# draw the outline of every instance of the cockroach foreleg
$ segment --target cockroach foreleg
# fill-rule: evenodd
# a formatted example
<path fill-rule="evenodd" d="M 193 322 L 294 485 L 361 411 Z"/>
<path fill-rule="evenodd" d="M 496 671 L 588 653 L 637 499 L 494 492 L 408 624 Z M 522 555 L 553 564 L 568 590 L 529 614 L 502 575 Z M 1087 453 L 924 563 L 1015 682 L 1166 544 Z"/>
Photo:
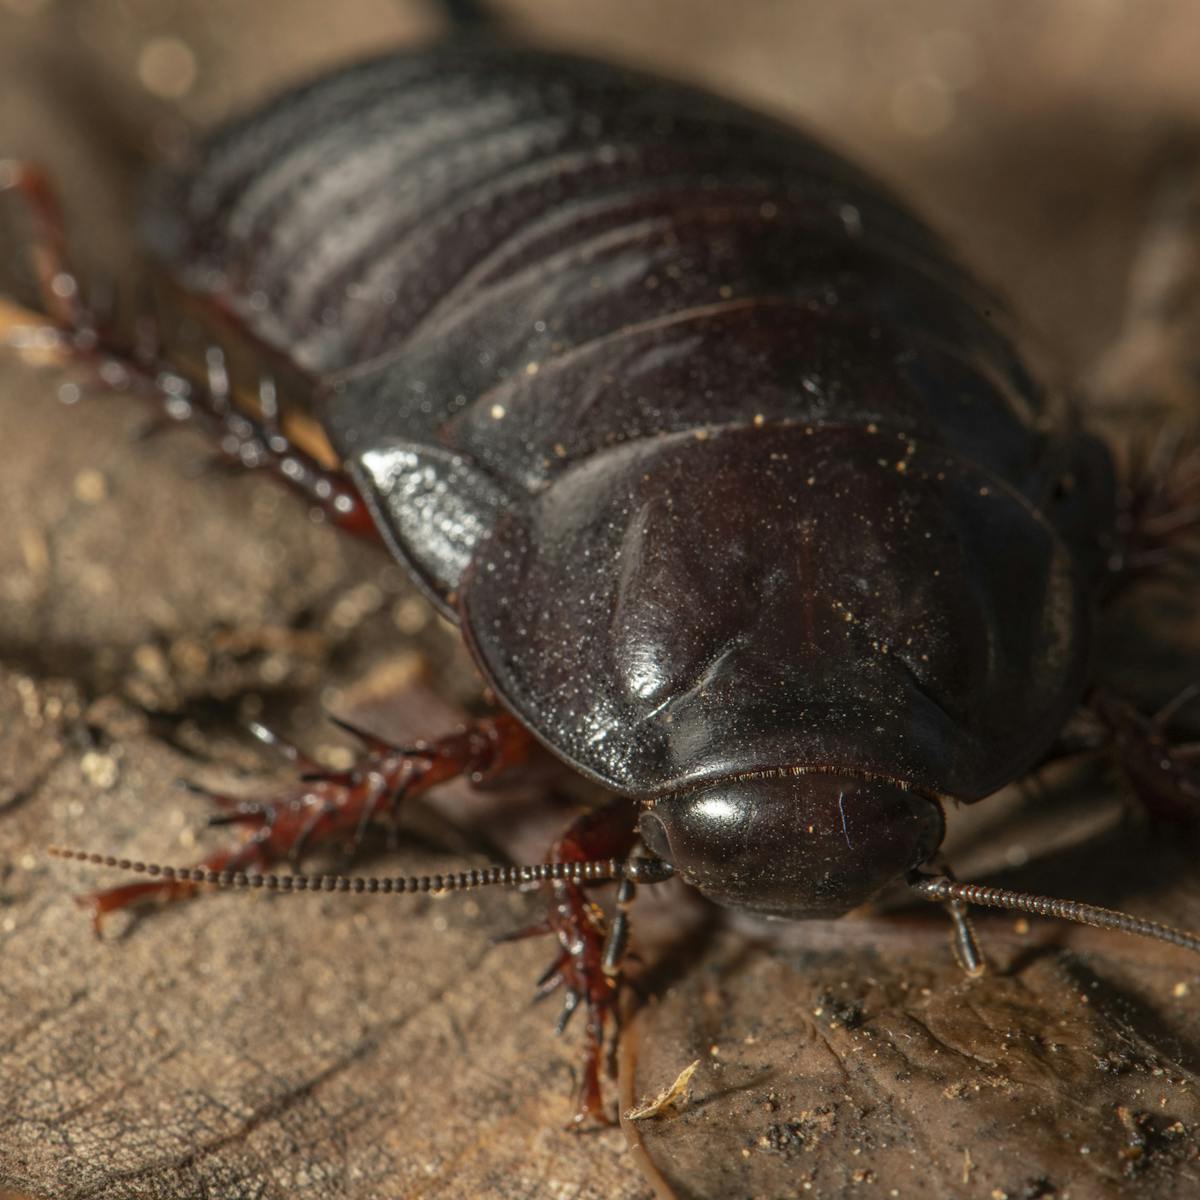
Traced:
<path fill-rule="evenodd" d="M 955 959 L 969 978 L 978 978 L 987 972 L 987 962 L 984 956 L 966 903 L 956 897 L 944 901 L 944 907 L 952 923 L 951 944 Z M 943 866 L 942 871 L 945 878 L 957 882 L 952 872 Z"/>
<path fill-rule="evenodd" d="M 262 871 L 277 862 L 297 863 L 304 852 L 332 844 L 356 847 L 370 826 L 381 823 L 393 827 L 403 802 L 449 780 L 464 776 L 474 783 L 483 782 L 526 761 L 533 746 L 527 731 L 514 719 L 503 713 L 479 720 L 447 736 L 403 748 L 363 733 L 364 751 L 349 771 L 325 772 L 273 734 L 253 730 L 261 739 L 287 748 L 305 770 L 300 787 L 248 801 L 209 793 L 221 810 L 213 823 L 242 826 L 244 839 L 235 846 L 218 851 L 201 864 L 205 869 Z M 80 898 L 91 910 L 97 932 L 108 914 L 142 901 L 168 902 L 193 895 L 197 885 L 185 881 L 163 880 L 122 886 Z"/>
<path fill-rule="evenodd" d="M 626 877 L 619 884 L 615 914 L 611 922 L 577 883 L 562 882 L 549 883 L 549 914 L 543 922 L 512 936 L 519 938 L 544 933 L 556 936 L 560 950 L 537 984 L 537 998 L 561 991 L 564 999 L 557 1027 L 561 1034 L 578 1008 L 586 1011 L 585 1047 L 575 1113 L 570 1127 L 577 1128 L 590 1120 L 602 1124 L 612 1123 L 602 1101 L 601 1074 L 610 1022 L 616 1038 L 621 968 L 628 944 L 628 908 L 634 898 L 634 882 Z M 577 862 L 626 857 L 636 840 L 637 807 L 633 801 L 619 797 L 603 807 L 578 817 L 551 849 L 551 860 L 559 862 Z"/>

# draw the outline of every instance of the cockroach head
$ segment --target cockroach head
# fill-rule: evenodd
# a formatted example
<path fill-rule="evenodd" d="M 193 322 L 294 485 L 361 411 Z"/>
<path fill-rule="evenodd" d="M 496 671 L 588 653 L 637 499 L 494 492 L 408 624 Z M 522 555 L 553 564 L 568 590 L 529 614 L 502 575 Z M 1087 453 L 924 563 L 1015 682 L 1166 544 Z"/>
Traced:
<path fill-rule="evenodd" d="M 789 769 L 727 778 L 658 798 L 640 816 L 640 833 L 649 850 L 675 867 L 679 877 L 719 904 L 786 919 L 840 916 L 868 900 L 885 886 L 930 858 L 941 843 L 945 825 L 939 801 L 896 781 L 872 775 L 837 771 Z"/>

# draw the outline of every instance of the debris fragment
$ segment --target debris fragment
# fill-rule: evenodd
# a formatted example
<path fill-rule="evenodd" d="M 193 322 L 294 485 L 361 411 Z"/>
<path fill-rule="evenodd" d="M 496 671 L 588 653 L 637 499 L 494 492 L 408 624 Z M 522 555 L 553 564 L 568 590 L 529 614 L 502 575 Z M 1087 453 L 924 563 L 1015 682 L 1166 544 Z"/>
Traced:
<path fill-rule="evenodd" d="M 676 1110 L 687 1101 L 691 1078 L 702 1061 L 698 1059 L 683 1069 L 673 1083 L 651 1100 L 626 1111 L 624 1115 L 627 1120 L 634 1121 L 656 1117 Z"/>

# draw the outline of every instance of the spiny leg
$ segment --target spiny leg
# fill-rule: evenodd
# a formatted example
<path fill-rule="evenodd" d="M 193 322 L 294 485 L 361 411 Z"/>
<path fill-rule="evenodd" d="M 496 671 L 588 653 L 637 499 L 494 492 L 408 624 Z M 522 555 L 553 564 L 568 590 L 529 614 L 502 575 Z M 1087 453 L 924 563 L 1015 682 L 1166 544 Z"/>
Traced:
<path fill-rule="evenodd" d="M 589 1120 L 602 1124 L 612 1123 L 602 1100 L 601 1073 L 610 1023 L 614 1039 L 619 1036 L 617 1005 L 622 966 L 629 940 L 628 909 L 636 893 L 633 880 L 626 878 L 619 883 L 615 911 L 611 922 L 578 884 L 565 882 L 548 883 L 549 912 L 544 920 L 506 940 L 542 934 L 554 935 L 560 949 L 537 984 L 537 999 L 561 990 L 564 1002 L 555 1030 L 561 1034 L 576 1011 L 582 1008 L 586 1014 L 585 1045 L 575 1111 L 570 1127 L 577 1128 Z M 625 798 L 615 798 L 601 808 L 583 814 L 573 822 L 551 849 L 550 860 L 557 862 L 580 862 L 627 857 L 636 840 L 637 803 Z"/>
<path fill-rule="evenodd" d="M 1200 741 L 1180 742 L 1173 738 L 1170 731 L 1174 718 L 1195 701 L 1200 693 L 1200 685 L 1186 688 L 1154 714 L 1147 716 L 1125 701 L 1102 689 L 1093 689 L 1085 703 L 1099 725 L 1098 748 L 1110 754 L 1138 799 L 1150 815 L 1158 819 L 1183 824 L 1200 823 Z"/>
<path fill-rule="evenodd" d="M 1082 717 L 1061 734 L 1041 765 L 1070 757 L 1108 755 L 1127 780 L 1135 797 L 1153 818 L 1178 824 L 1200 824 L 1200 741 L 1180 742 L 1171 737 L 1170 725 L 1179 714 L 1200 699 L 1200 682 L 1186 687 L 1151 716 L 1141 713 L 1132 705 L 1101 688 L 1093 688 L 1085 698 Z M 952 943 L 956 959 L 970 977 L 982 974 L 987 968 L 968 914 L 968 904 L 982 903 L 1080 920 L 1074 910 L 1093 912 L 1093 906 L 1041 897 L 1029 897 L 970 884 L 960 886 L 950 870 L 938 863 L 939 879 L 946 888 L 929 890 L 931 876 L 915 871 L 909 883 L 920 883 L 927 899 L 940 901 L 953 921 Z M 1110 927 L 1145 933 L 1152 924 L 1117 913 L 1118 923 Z M 1169 931 L 1166 940 L 1196 948 L 1196 936 Z M 1012 904 L 996 901 L 999 896 L 1018 897 Z M 1090 918 L 1083 923 L 1097 924 Z"/>
<path fill-rule="evenodd" d="M 199 865 L 212 870 L 243 869 L 259 872 L 280 861 L 296 862 L 305 850 L 325 845 L 357 845 L 370 825 L 381 819 L 393 826 L 402 802 L 461 775 L 478 784 L 525 762 L 533 746 L 529 735 L 515 719 L 502 713 L 475 721 L 453 734 L 403 748 L 357 730 L 365 748 L 352 769 L 334 772 L 314 769 L 311 760 L 259 726 L 253 730 L 262 739 L 281 746 L 307 769 L 299 787 L 252 800 L 209 794 L 220 809 L 212 824 L 241 826 L 246 832 L 242 842 L 216 852 Z M 107 915 L 143 900 L 167 902 L 194 895 L 195 884 L 171 880 L 124 885 L 80 898 L 90 908 L 97 933 Z"/>
<path fill-rule="evenodd" d="M 1110 579 L 1105 598 L 1109 600 L 1133 583 L 1152 578 L 1178 577 L 1181 571 L 1194 577 L 1199 558 L 1197 540 L 1200 530 L 1200 441 L 1194 431 L 1186 433 L 1177 427 L 1163 426 L 1153 440 L 1140 443 L 1131 454 L 1127 482 L 1120 488 L 1113 543 L 1108 564 Z"/>
<path fill-rule="evenodd" d="M 379 536 L 356 486 L 345 472 L 326 465 L 283 433 L 274 382 L 268 377 L 260 378 L 257 389 L 258 419 L 250 417 L 233 403 L 234 392 L 222 350 L 216 345 L 206 349 L 204 381 L 188 378 L 163 357 L 159 324 L 147 313 L 137 318 L 132 343 L 128 344 L 83 301 L 81 286 L 68 258 L 66 235 L 59 206 L 46 174 L 33 163 L 0 158 L 0 196 L 9 191 L 24 205 L 33 234 L 30 255 L 46 313 L 46 319 L 10 304 L 0 306 L 0 344 L 41 330 L 55 342 L 50 358 L 86 366 L 109 389 L 134 393 L 154 403 L 162 417 L 150 432 L 184 421 L 201 429 L 216 448 L 222 462 L 272 474 L 302 496 L 336 526 L 374 541 Z M 45 359 L 49 349 L 42 338 L 34 338 L 32 343 Z"/>
<path fill-rule="evenodd" d="M 1153 714 L 1148 715 L 1106 688 L 1094 687 L 1085 696 L 1080 711 L 1058 738 L 1036 769 L 1067 759 L 1107 757 L 1118 769 L 1147 813 L 1154 818 L 1180 824 L 1200 823 L 1200 741 L 1181 740 L 1171 732 L 1177 716 L 1200 699 L 1200 683 L 1185 688 Z"/>
<path fill-rule="evenodd" d="M 45 172 L 35 164 L 24 160 L 0 159 L 0 195 L 11 191 L 22 203 L 33 231 L 30 259 L 41 296 L 47 312 L 57 326 L 78 337 L 94 336 L 89 308 L 83 303 L 78 279 L 69 262 L 65 226 L 55 192 Z"/>
<path fill-rule="evenodd" d="M 1127 481 L 1120 490 L 1107 587 L 1102 588 L 1102 600 L 1107 604 L 1135 583 L 1155 579 L 1182 583 L 1194 590 L 1200 559 L 1200 425 L 1189 430 L 1165 424 L 1153 439 L 1144 440 L 1131 453 Z M 1084 725 L 1065 736 L 1050 757 L 1103 753 L 1113 760 L 1146 810 L 1158 819 L 1182 823 L 1200 822 L 1200 742 L 1181 742 L 1170 733 L 1173 721 L 1200 696 L 1200 685 L 1189 686 L 1156 713 L 1148 716 L 1105 688 L 1093 688 L 1083 700 Z M 1190 199 L 1193 268 L 1200 272 L 1200 175 L 1191 180 L 1195 190 Z M 1191 296 L 1192 330 L 1200 333 L 1200 296 Z M 1192 284 L 1200 287 L 1200 274 L 1193 275 Z M 1188 341 L 1194 357 L 1195 338 Z M 1200 390 L 1200 375 L 1192 383 Z"/>

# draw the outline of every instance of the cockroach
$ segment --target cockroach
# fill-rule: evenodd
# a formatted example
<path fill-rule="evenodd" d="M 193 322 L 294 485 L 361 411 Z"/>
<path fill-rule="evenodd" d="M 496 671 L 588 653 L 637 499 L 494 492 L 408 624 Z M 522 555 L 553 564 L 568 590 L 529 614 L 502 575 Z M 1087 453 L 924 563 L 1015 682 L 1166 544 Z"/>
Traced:
<path fill-rule="evenodd" d="M 198 372 L 181 371 L 151 340 L 123 341 L 82 304 L 51 197 L 36 167 L 5 163 L 0 186 L 29 202 L 48 317 L 41 331 L 107 381 L 155 399 L 168 417 L 200 424 L 232 460 L 276 474 L 346 529 L 381 542 L 463 635 L 498 710 L 455 734 L 405 747 L 369 735 L 353 769 L 329 774 L 264 729 L 307 773 L 293 795 L 254 803 L 225 800 L 217 821 L 242 827 L 244 839 L 190 869 L 67 850 L 55 853 L 156 877 L 92 896 L 96 920 L 141 898 L 182 898 L 199 885 L 398 893 L 544 882 L 557 954 L 541 985 L 588 1015 L 576 1121 L 605 1120 L 599 1070 L 615 1007 L 635 887 L 676 877 L 716 903 L 783 920 L 843 915 L 898 879 L 950 911 L 963 967 L 983 967 L 964 906 L 987 904 L 1141 934 L 1200 951 L 1200 937 L 1094 906 L 956 882 L 938 862 L 946 802 L 973 804 L 1071 748 L 1062 730 L 1081 706 L 1091 718 L 1086 749 L 1112 752 L 1148 809 L 1165 816 L 1196 814 L 1195 747 L 1171 746 L 1164 726 L 1091 683 L 1093 629 L 1111 595 L 1178 547 L 1200 484 L 1194 457 L 1119 488 L 1110 451 L 1023 362 L 1001 310 L 921 221 L 880 184 L 791 126 L 699 90 L 597 62 L 476 37 L 384 56 L 324 75 L 225 125 L 151 180 L 142 240 L 163 274 L 217 325 L 258 346 L 265 364 L 257 406 L 236 404 L 219 340 Z M 613 797 L 570 824 L 544 863 L 401 879 L 266 874 L 270 864 L 392 821 L 405 800 L 455 776 L 480 781 L 519 767 L 537 742 Z M 337 455 L 333 466 L 294 441 L 271 379 L 281 363 Z M 584 889 L 617 880 L 615 912 L 606 919 Z"/>

